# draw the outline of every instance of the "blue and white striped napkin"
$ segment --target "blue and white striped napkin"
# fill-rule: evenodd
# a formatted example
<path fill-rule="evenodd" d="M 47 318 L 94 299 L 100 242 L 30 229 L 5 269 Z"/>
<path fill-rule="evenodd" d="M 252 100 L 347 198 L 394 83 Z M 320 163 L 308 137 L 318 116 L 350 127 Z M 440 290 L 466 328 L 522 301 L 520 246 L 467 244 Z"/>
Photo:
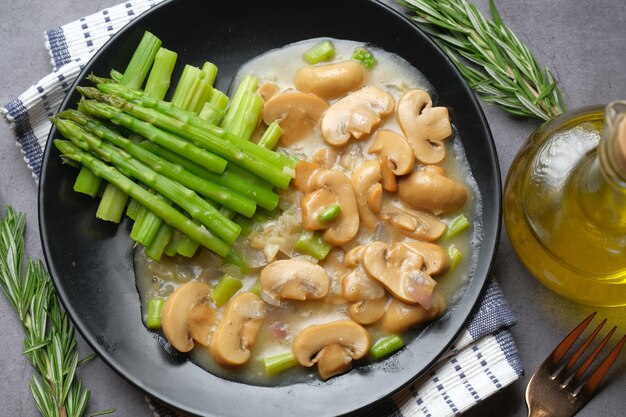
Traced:
<path fill-rule="evenodd" d="M 496 392 L 517 380 L 523 371 L 515 343 L 508 329 L 517 322 L 496 282 L 492 281 L 481 298 L 480 305 L 470 323 L 436 365 L 408 388 L 365 414 L 373 416 L 414 417 L 440 417 L 457 416 Z M 19 96 L 0 109 L 13 130 L 26 162 L 33 172 L 36 182 L 40 176 L 42 159 L 48 133 L 51 126 L 48 118 L 55 113 L 68 90 L 84 65 L 98 48 L 122 27 L 136 17 L 162 0 L 131 0 L 45 32 L 46 46 L 51 56 L 52 72 Z M 167 417 L 177 414 L 149 399 L 149 406 L 156 416 Z"/>

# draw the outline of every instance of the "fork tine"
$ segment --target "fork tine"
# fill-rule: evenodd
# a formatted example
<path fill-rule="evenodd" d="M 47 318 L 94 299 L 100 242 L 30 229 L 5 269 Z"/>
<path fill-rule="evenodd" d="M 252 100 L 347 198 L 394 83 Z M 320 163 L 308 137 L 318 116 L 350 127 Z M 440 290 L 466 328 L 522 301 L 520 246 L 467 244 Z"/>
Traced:
<path fill-rule="evenodd" d="M 610 368 L 617 358 L 624 345 L 626 342 L 626 336 L 625 334 L 596 370 L 585 384 L 582 389 L 586 395 L 591 396 L 595 391 Z"/>
<path fill-rule="evenodd" d="M 566 371 L 569 371 L 572 367 L 578 360 L 598 334 L 603 327 L 607 320 L 608 319 L 604 319 L 596 328 L 591 335 L 590 335 L 569 360 L 565 368 Z"/>
<path fill-rule="evenodd" d="M 581 381 L 580 380 L 588 368 L 596 358 L 609 340 L 612 336 L 616 329 L 614 326 L 611 330 L 604 338 L 589 357 L 587 359 L 581 367 L 577 372 L 575 376 L 575 380 Z"/>
<path fill-rule="evenodd" d="M 555 363 L 560 361 L 592 320 L 595 316 L 597 312 L 594 312 L 575 328 L 554 350 L 551 355 L 551 357 Z"/>

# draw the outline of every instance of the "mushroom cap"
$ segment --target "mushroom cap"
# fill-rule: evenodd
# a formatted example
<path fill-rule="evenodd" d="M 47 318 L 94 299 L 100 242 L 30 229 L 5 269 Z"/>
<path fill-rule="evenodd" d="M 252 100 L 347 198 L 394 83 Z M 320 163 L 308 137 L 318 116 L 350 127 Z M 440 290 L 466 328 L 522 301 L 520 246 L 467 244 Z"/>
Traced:
<path fill-rule="evenodd" d="M 187 352 L 193 350 L 194 344 L 189 324 L 189 320 L 195 307 L 205 302 L 208 298 L 211 291 L 211 287 L 205 283 L 197 282 L 188 282 L 177 289 L 168 297 L 163 308 L 161 318 L 163 331 L 166 338 L 171 345 L 180 352 Z M 194 322 L 197 322 L 199 318 L 194 314 Z M 207 317 L 208 320 L 213 320 L 215 317 Z"/>
<path fill-rule="evenodd" d="M 316 127 L 324 113 L 328 108 L 326 101 L 312 94 L 300 93 L 281 93 L 273 96 L 266 101 L 263 108 L 263 119 L 266 124 L 270 125 L 273 121 L 278 120 L 283 133 L 280 140 L 286 147 L 305 137 L 312 129 Z"/>
<path fill-rule="evenodd" d="M 311 93 L 327 99 L 337 98 L 349 92 L 360 88 L 363 84 L 366 74 L 362 65 L 354 61 L 351 60 L 332 64 L 302 67 L 296 73 L 294 83 L 297 89 L 306 93 Z"/>
<path fill-rule="evenodd" d="M 411 146 L 407 140 L 401 135 L 395 132 L 387 130 L 379 130 L 376 134 L 375 138 L 368 151 L 370 153 L 377 154 L 380 159 L 386 157 L 393 165 L 392 173 L 399 176 L 410 173 L 413 169 L 415 162 L 415 156 Z"/>
<path fill-rule="evenodd" d="M 385 242 L 375 242 L 367 246 L 363 255 L 363 265 L 368 274 L 382 284 L 394 297 L 408 304 L 420 304 L 427 308 L 431 305 L 433 292 L 436 282 L 422 270 L 423 262 L 423 257 L 400 243 L 390 247 Z"/>
<path fill-rule="evenodd" d="M 432 107 L 432 101 L 430 96 L 425 90 L 415 89 L 407 92 L 399 99 L 397 110 L 397 119 L 406 137 L 413 149 L 416 159 L 425 164 L 433 164 L 441 162 L 445 158 L 446 152 L 443 142 L 452 136 L 452 129 L 447 108 L 443 107 Z"/>
<path fill-rule="evenodd" d="M 433 301 L 431 307 L 427 309 L 418 304 L 414 305 L 408 305 L 398 300 L 392 300 L 387 307 L 381 321 L 381 325 L 384 330 L 389 333 L 400 333 L 420 324 L 433 320 L 441 316 L 445 310 L 445 302 L 442 297 L 435 293 L 433 296 Z"/>
<path fill-rule="evenodd" d="M 398 230 L 407 236 L 417 240 L 430 241 L 435 241 L 441 237 L 445 231 L 447 226 L 435 215 L 422 211 L 414 210 L 393 204 L 388 204 L 383 207 L 380 218 L 389 223 Z"/>
<path fill-rule="evenodd" d="M 330 280 L 324 268 L 316 264 L 300 259 L 277 260 L 265 267 L 260 274 L 260 284 L 263 291 L 271 297 L 282 299 L 305 300 L 320 299 L 326 296 L 328 292 L 330 284 Z"/>
<path fill-rule="evenodd" d="M 382 199 L 382 187 L 380 183 L 382 179 L 381 166 L 377 160 L 371 160 L 363 163 L 352 172 L 351 180 L 356 198 L 360 220 L 368 229 L 374 229 L 378 223 L 378 219 L 375 211 L 377 207 L 380 207 L 381 203 L 378 199 Z M 370 201 L 374 207 L 370 207 Z"/>
<path fill-rule="evenodd" d="M 363 327 L 357 323 L 351 320 L 342 320 L 333 322 L 311 326 L 302 331 L 295 339 L 292 348 L 296 361 L 301 365 L 307 367 L 313 366 L 318 360 L 320 352 L 329 345 L 338 345 L 344 348 L 350 355 L 352 359 L 359 359 L 363 357 L 368 353 L 371 343 L 371 339 L 368 331 Z"/>
<path fill-rule="evenodd" d="M 322 133 L 327 143 L 334 146 L 343 146 L 347 144 L 351 137 L 359 138 L 370 133 L 383 117 L 388 116 L 393 111 L 395 103 L 393 97 L 384 91 L 375 87 L 368 86 L 347 95 L 331 105 L 324 114 L 321 125 Z"/>
<path fill-rule="evenodd" d="M 445 272 L 449 266 L 450 260 L 448 252 L 442 247 L 434 243 L 422 242 L 402 242 L 400 244 L 405 246 L 422 256 L 424 260 L 423 270 L 430 275 L 437 275 Z"/>
<path fill-rule="evenodd" d="M 401 199 L 416 208 L 429 211 L 438 214 L 452 212 L 461 208 L 466 202 L 468 198 L 468 192 L 466 187 L 442 174 L 425 169 L 415 171 L 410 175 L 400 180 L 398 188 L 398 193 Z"/>
<path fill-rule="evenodd" d="M 364 300 L 351 304 L 348 309 L 349 316 L 358 323 L 366 325 L 375 323 L 383 317 L 387 304 L 388 298 L 384 296 L 379 299 Z"/>
<path fill-rule="evenodd" d="M 333 220 L 325 224 L 325 230 L 323 237 L 325 241 L 335 246 L 339 246 L 347 243 L 354 238 L 358 232 L 360 219 L 359 221 L 358 211 L 355 193 L 350 180 L 342 173 L 338 171 L 325 169 L 316 171 L 312 176 L 309 182 L 309 189 L 314 190 L 323 189 L 333 194 L 336 198 L 336 202 L 341 208 L 341 213 Z M 303 210 L 303 224 L 308 224 Z M 301 201 L 301 209 L 303 199 L 306 203 L 304 197 Z"/>
<path fill-rule="evenodd" d="M 250 348 L 254 343 L 265 314 L 265 304 L 260 298 L 249 291 L 238 295 L 229 301 L 222 319 L 212 337 L 210 345 L 210 353 L 216 362 L 225 366 L 236 366 L 245 363 L 250 357 Z"/>

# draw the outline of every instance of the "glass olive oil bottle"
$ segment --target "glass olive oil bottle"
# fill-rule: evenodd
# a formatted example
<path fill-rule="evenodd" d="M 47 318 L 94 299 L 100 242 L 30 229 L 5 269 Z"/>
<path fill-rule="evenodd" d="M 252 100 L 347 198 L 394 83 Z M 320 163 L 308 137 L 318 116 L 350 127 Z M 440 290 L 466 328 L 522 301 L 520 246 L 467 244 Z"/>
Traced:
<path fill-rule="evenodd" d="M 578 302 L 601 306 L 626 306 L 626 101 L 615 101 L 604 107 L 587 107 L 564 114 L 545 124 L 533 133 L 512 164 L 505 186 L 504 217 L 507 231 L 515 251 L 529 271 L 540 281 L 555 292 Z"/>

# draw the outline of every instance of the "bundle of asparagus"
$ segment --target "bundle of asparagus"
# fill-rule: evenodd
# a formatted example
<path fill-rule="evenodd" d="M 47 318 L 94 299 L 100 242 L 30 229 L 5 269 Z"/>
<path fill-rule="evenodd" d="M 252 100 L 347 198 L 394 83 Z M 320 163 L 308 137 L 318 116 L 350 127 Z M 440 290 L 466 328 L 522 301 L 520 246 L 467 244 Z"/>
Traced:
<path fill-rule="evenodd" d="M 129 237 L 146 247 L 146 254 L 158 261 L 163 254 L 193 256 L 200 244 L 233 263 L 245 267 L 231 248 L 241 231 L 238 219 L 251 218 L 260 210 L 272 211 L 278 206 L 279 198 L 273 187 L 287 188 L 294 174 L 295 160 L 272 150 L 282 133 L 279 124 L 270 125 L 256 145 L 250 139 L 259 122 L 264 101 L 256 92 L 259 80 L 252 76 L 245 76 L 231 99 L 213 86 L 218 70 L 214 64 L 207 62 L 200 68 L 186 64 L 170 101 L 165 100 L 178 54 L 162 47 L 160 39 L 146 31 L 123 74 L 112 70 L 109 78 L 89 76 L 95 87 L 77 87 L 82 96 L 77 110 L 66 110 L 51 118 L 57 129 L 67 140 L 55 139 L 54 143 L 65 160 L 80 164 L 80 170 L 74 186 L 75 190 L 93 197 L 102 196 L 96 214 L 98 218 L 119 223 L 124 212 L 135 221 Z"/>

